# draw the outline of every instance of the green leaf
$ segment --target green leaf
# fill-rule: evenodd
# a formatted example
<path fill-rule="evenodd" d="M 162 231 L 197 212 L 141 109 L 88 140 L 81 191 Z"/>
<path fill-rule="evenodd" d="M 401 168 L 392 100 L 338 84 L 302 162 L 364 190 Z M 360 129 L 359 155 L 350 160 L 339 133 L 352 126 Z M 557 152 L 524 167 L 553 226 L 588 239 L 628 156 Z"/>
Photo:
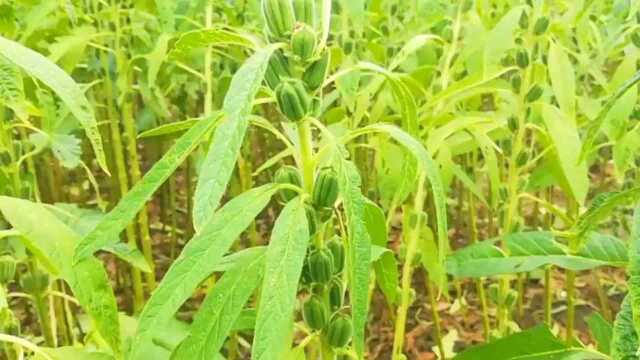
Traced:
<path fill-rule="evenodd" d="M 263 210 L 279 187 L 273 184 L 268 184 L 248 191 L 231 200 L 220 209 L 203 228 L 201 232 L 197 233 L 187 244 L 180 255 L 170 268 L 144 307 L 139 319 L 139 326 L 131 348 L 129 360 L 146 359 L 143 350 L 151 341 L 155 332 L 162 324 L 171 319 L 179 308 L 192 294 L 199 284 L 211 274 L 229 248 L 242 232 L 253 222 L 255 217 Z"/>
<path fill-rule="evenodd" d="M 627 269 L 628 275 L 628 301 L 632 309 L 633 319 L 633 323 L 636 333 L 640 333 L 640 207 L 635 209 L 633 220 L 633 225 L 630 242 L 629 255 L 629 264 Z"/>
<path fill-rule="evenodd" d="M 138 135 L 138 138 L 147 138 L 166 135 L 170 135 L 188 130 L 201 120 L 197 119 L 187 119 L 189 120 L 180 121 L 161 125 L 143 132 Z"/>
<path fill-rule="evenodd" d="M 484 241 L 466 247 L 457 251 L 447 258 L 447 272 L 456 277 L 482 277 L 531 271 L 546 265 L 553 265 L 563 268 L 578 271 L 590 269 L 602 266 L 623 266 L 627 262 L 626 249 L 624 243 L 610 236 L 592 233 L 585 244 L 575 255 L 571 255 L 565 246 L 555 241 L 552 234 L 548 232 L 533 231 L 509 234 L 504 239 L 509 253 L 508 257 L 496 244 L 497 239 Z"/>
<path fill-rule="evenodd" d="M 613 325 L 613 330 L 611 346 L 611 354 L 613 359 L 628 360 L 635 360 L 639 359 L 637 352 L 639 345 L 638 334 L 634 327 L 632 309 L 629 296 L 628 294 L 624 299 L 621 305 L 621 308 L 617 315 Z"/>
<path fill-rule="evenodd" d="M 109 213 L 105 215 L 97 226 L 88 234 L 84 237 L 75 250 L 74 262 L 90 257 L 94 252 L 108 245 L 119 242 L 119 235 L 132 220 L 152 195 L 199 144 L 201 139 L 215 126 L 220 117 L 218 116 L 214 118 L 201 120 L 186 133 L 182 135 L 160 160 L 156 162 L 153 166 L 143 177 L 120 201 Z"/>
<path fill-rule="evenodd" d="M 87 136 L 91 143 L 95 153 L 97 161 L 101 168 L 107 173 L 109 173 L 107 167 L 102 141 L 92 107 L 79 86 L 75 83 L 73 79 L 55 64 L 42 55 L 13 41 L 0 36 L 0 55 L 2 55 L 19 67 L 51 88 L 62 100 L 83 127 Z"/>
<path fill-rule="evenodd" d="M 588 359 L 592 360 L 603 359 L 610 359 L 605 355 L 585 348 L 567 347 L 564 342 L 555 337 L 547 327 L 542 324 L 533 328 L 519 332 L 489 343 L 473 347 L 457 355 L 453 360 L 486 360 L 505 359 L 532 360 L 555 359 L 559 360 L 564 359 Z"/>
<path fill-rule="evenodd" d="M 118 328 L 118 320 L 116 300 L 106 273 L 100 261 L 91 257 L 76 264 L 69 261 L 73 254 L 75 244 L 80 240 L 80 236 L 62 222 L 42 205 L 21 199 L 8 197 L 0 197 L 0 210 L 6 219 L 15 229 L 19 231 L 26 247 L 31 251 L 54 276 L 59 276 L 67 282 L 81 305 L 93 321 L 99 333 L 116 353 L 120 353 L 120 334 Z"/>
<path fill-rule="evenodd" d="M 368 235 L 366 226 L 363 220 L 365 216 L 364 209 L 365 204 L 364 197 L 361 192 L 361 179 L 356 167 L 353 163 L 337 155 L 334 163 L 338 173 L 340 192 L 347 221 L 348 242 L 349 276 L 350 296 L 353 321 L 353 344 L 358 356 L 362 358 L 364 351 L 364 343 L 365 327 L 367 319 L 369 276 L 371 249 L 371 240 Z"/>
<path fill-rule="evenodd" d="M 372 255 L 373 266 L 376 276 L 376 281 L 388 302 L 391 305 L 395 304 L 398 294 L 398 281 L 399 275 L 398 273 L 397 262 L 393 253 L 389 251 L 381 253 L 378 259 L 374 260 Z M 388 240 L 385 213 L 375 203 L 365 198 L 364 205 L 364 220 L 366 228 L 372 244 L 372 249 L 377 246 L 386 249 Z"/>
<path fill-rule="evenodd" d="M 299 281 L 309 241 L 309 234 L 304 203 L 300 197 L 288 202 L 275 223 L 266 255 L 266 262 L 256 322 L 254 338 L 252 349 L 252 359 L 261 360 L 279 360 L 290 348 L 291 335 L 293 330 L 293 318 Z"/>
<path fill-rule="evenodd" d="M 54 360 L 66 360 L 70 359 L 77 360 L 113 360 L 114 358 L 112 355 L 101 352 L 93 351 L 88 350 L 71 346 L 62 346 L 64 347 L 52 348 L 40 347 L 40 350 Z M 35 354 L 32 360 L 46 360 L 46 358 L 40 354 Z"/>
<path fill-rule="evenodd" d="M 636 74 L 624 83 L 607 99 L 604 105 L 594 120 L 591 121 L 587 127 L 587 129 L 580 152 L 579 160 L 583 160 L 590 151 L 597 136 L 603 125 L 605 118 L 611 109 L 616 103 L 629 89 L 637 84 L 640 80 L 640 70 Z"/>
<path fill-rule="evenodd" d="M 546 104 L 542 104 L 542 115 L 550 137 L 554 145 L 564 177 L 570 194 L 580 205 L 584 203 L 589 187 L 588 171 L 586 161 L 579 161 L 579 155 L 581 144 L 577 129 L 573 120 L 566 119 L 568 118 L 554 106 Z"/>
<path fill-rule="evenodd" d="M 210 359 L 216 356 L 243 310 L 244 306 L 262 278 L 265 257 L 263 252 L 260 256 L 249 258 L 243 258 L 243 261 L 237 262 L 216 283 L 214 288 L 207 296 L 198 311 L 190 328 L 189 334 L 185 340 L 174 350 L 171 359 L 175 360 L 180 359 Z"/>
<path fill-rule="evenodd" d="M 233 77 L 224 101 L 222 111 L 225 120 L 219 125 L 214 134 L 212 143 L 200 171 L 194 195 L 193 216 L 194 226 L 197 232 L 206 224 L 217 208 L 229 182 L 247 129 L 254 99 L 261 84 L 268 64 L 269 59 L 275 48 L 274 46 L 269 46 L 259 50 L 245 62 Z"/>
<path fill-rule="evenodd" d="M 576 89 L 574 67 L 567 54 L 562 47 L 554 42 L 551 42 L 549 49 L 548 60 L 548 69 L 553 91 L 560 107 L 566 118 L 575 126 L 576 120 L 575 101 Z"/>
<path fill-rule="evenodd" d="M 585 319 L 589 327 L 591 333 L 597 344 L 597 350 L 605 354 L 610 354 L 611 348 L 610 348 L 612 337 L 613 329 L 612 324 L 602 317 L 599 312 L 594 312 Z"/>
<path fill-rule="evenodd" d="M 614 192 L 602 193 L 595 197 L 586 212 L 580 215 L 575 224 L 572 230 L 577 234 L 578 238 L 582 238 L 585 234 L 595 227 L 612 213 L 617 207 L 637 200 L 640 196 L 640 187 L 636 187 L 630 189 L 618 192 Z"/>
<path fill-rule="evenodd" d="M 235 46 L 253 50 L 257 46 L 256 41 L 247 35 L 241 34 L 237 30 L 229 28 L 213 28 L 211 29 L 204 29 L 189 31 L 182 34 L 177 40 L 169 54 L 170 58 L 181 58 L 187 56 L 189 52 L 194 49 L 208 47 L 206 46 L 219 47 Z"/>
<path fill-rule="evenodd" d="M 118 243 L 114 244 L 110 244 L 100 249 L 106 251 L 113 254 L 122 260 L 128 263 L 143 272 L 149 273 L 152 272 L 152 269 L 142 253 L 136 248 L 126 243 Z"/>
<path fill-rule="evenodd" d="M 445 255 L 449 246 L 447 233 L 446 196 L 443 184 L 442 183 L 438 167 L 427 150 L 416 140 L 408 134 L 395 126 L 387 124 L 374 124 L 358 130 L 354 133 L 380 132 L 387 134 L 403 146 L 415 156 L 422 169 L 426 174 L 431 186 L 436 213 L 439 255 L 439 262 L 444 265 Z M 442 279 L 433 279 L 438 284 L 442 284 Z"/>

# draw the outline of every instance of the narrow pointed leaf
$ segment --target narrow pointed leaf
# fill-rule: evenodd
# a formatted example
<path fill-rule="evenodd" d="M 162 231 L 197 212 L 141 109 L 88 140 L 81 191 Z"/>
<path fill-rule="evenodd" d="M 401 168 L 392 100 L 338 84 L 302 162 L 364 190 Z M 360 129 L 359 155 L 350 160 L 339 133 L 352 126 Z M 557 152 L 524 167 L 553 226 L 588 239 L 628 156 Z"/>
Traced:
<path fill-rule="evenodd" d="M 268 203 L 273 195 L 278 189 L 278 185 L 268 184 L 248 191 L 231 200 L 221 208 L 204 228 L 189 241 L 178 258 L 172 265 L 146 304 L 140 316 L 137 332 L 133 340 L 129 360 L 145 359 L 144 348 L 150 344 L 155 331 L 167 321 L 172 318 L 181 305 L 189 298 L 200 283 L 210 276 L 226 252 L 242 232 L 249 226 Z"/>
<path fill-rule="evenodd" d="M 116 300 L 107 275 L 100 261 L 92 257 L 73 265 L 69 260 L 72 256 L 75 245 L 81 237 L 44 207 L 43 205 L 20 199 L 8 197 L 0 197 L 0 210 L 4 216 L 15 229 L 19 231 L 28 249 L 37 256 L 53 275 L 57 275 L 66 281 L 83 308 L 91 318 L 100 334 L 116 353 L 120 352 L 120 338 Z"/>
<path fill-rule="evenodd" d="M 41 54 L 30 49 L 20 44 L 0 36 L 0 54 L 32 76 L 36 78 L 49 87 L 56 93 L 83 127 L 95 153 L 98 164 L 105 172 L 109 173 L 107 167 L 105 155 L 96 119 L 91 106 L 84 94 L 82 90 L 74 80 L 54 63 Z"/>
<path fill-rule="evenodd" d="M 308 226 L 303 202 L 299 197 L 287 203 L 275 223 L 266 255 L 266 262 L 255 328 L 254 341 L 252 348 L 252 359 L 259 360 L 280 360 L 289 349 L 291 336 L 293 329 L 293 316 L 299 279 L 301 274 L 309 240 Z"/>
<path fill-rule="evenodd" d="M 353 337 L 354 347 L 359 357 L 363 357 L 364 349 L 364 339 L 368 308 L 368 295 L 371 249 L 371 241 L 364 222 L 364 209 L 365 199 L 361 192 L 361 179 L 356 167 L 353 163 L 340 157 L 336 159 L 336 167 L 338 172 L 340 193 L 343 201 L 343 205 L 347 220 L 349 267 L 349 281 L 353 323 Z"/>
<path fill-rule="evenodd" d="M 238 262 L 223 275 L 201 305 L 190 328 L 188 337 L 183 340 L 173 353 L 171 359 L 176 360 L 182 359 L 189 360 L 205 360 L 213 358 L 217 355 L 241 313 L 244 306 L 256 288 L 262 278 L 265 257 L 263 253 L 257 257 L 245 258 Z"/>
<path fill-rule="evenodd" d="M 565 246 L 555 241 L 552 234 L 548 232 L 530 231 L 532 232 L 511 233 L 503 239 L 509 251 L 509 255 L 505 254 L 500 247 L 496 246 L 497 239 L 484 241 L 464 248 L 450 255 L 447 260 L 447 272 L 456 277 L 471 277 L 475 278 L 531 271 L 546 265 L 553 265 L 563 268 L 578 271 L 590 269 L 602 266 L 623 266 L 628 262 L 625 244 L 613 237 L 594 233 L 590 234 L 584 246 L 575 254 L 570 254 Z"/>
<path fill-rule="evenodd" d="M 207 223 L 217 208 L 229 182 L 247 129 L 254 99 L 261 84 L 271 55 L 275 48 L 273 45 L 265 48 L 260 49 L 243 64 L 233 77 L 224 100 L 222 111 L 224 118 L 223 123 L 216 129 L 213 140 L 203 164 L 198 178 L 194 197 L 193 214 L 194 226 L 197 232 Z"/>
<path fill-rule="evenodd" d="M 81 240 L 75 251 L 74 262 L 87 258 L 97 251 L 104 247 L 118 242 L 119 234 L 123 231 L 153 194 L 198 145 L 203 137 L 215 126 L 219 117 L 201 120 L 178 139 L 175 143 L 164 155 L 120 201 L 109 213 L 105 215 L 95 228 Z"/>

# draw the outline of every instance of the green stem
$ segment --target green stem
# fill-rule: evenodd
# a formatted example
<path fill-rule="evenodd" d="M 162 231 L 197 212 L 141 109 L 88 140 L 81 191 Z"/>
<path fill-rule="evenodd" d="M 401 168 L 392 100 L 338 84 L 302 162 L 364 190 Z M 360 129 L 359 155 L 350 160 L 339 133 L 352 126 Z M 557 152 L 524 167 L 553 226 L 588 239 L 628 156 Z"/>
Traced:
<path fill-rule="evenodd" d="M 440 359 L 445 359 L 445 352 L 444 348 L 442 332 L 440 323 L 440 319 L 438 311 L 438 306 L 437 301 L 435 295 L 435 290 L 432 283 L 426 275 L 425 280 L 427 284 L 427 289 L 431 310 L 434 326 L 436 338 L 436 343 L 439 351 Z"/>
<path fill-rule="evenodd" d="M 409 236 L 404 264 L 403 265 L 401 283 L 400 305 L 397 310 L 392 355 L 392 360 L 398 360 L 403 358 L 403 347 L 404 343 L 406 322 L 408 309 L 410 305 L 411 295 L 411 281 L 413 273 L 412 259 L 416 256 L 418 241 L 420 234 L 422 221 L 416 221 L 416 225 L 412 230 Z M 421 174 L 418 182 L 417 193 L 414 201 L 414 212 L 416 216 L 421 216 L 423 210 L 425 198 L 425 189 L 424 191 L 425 178 L 424 174 Z"/>
<path fill-rule="evenodd" d="M 544 313 L 545 323 L 548 327 L 552 325 L 552 302 L 551 279 L 551 266 L 546 266 L 544 274 Z"/>
<path fill-rule="evenodd" d="M 303 181 L 303 185 L 304 189 L 308 194 L 312 194 L 314 179 L 314 170 L 313 147 L 310 123 L 308 119 L 304 119 L 299 122 L 297 127 L 300 145 L 300 160 L 301 164 L 299 164 L 302 169 Z"/>
<path fill-rule="evenodd" d="M 567 285 L 566 289 L 567 293 L 567 310 L 566 339 L 567 345 L 571 345 L 573 341 L 574 328 L 575 314 L 575 281 L 576 275 L 575 271 L 567 270 L 566 273 L 566 279 Z"/>

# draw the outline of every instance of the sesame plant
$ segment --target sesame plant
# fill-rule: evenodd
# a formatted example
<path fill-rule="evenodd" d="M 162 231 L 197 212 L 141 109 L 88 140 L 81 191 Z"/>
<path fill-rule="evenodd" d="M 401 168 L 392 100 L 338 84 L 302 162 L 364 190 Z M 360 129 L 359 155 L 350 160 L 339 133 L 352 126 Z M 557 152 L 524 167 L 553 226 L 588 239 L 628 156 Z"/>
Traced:
<path fill-rule="evenodd" d="M 627 0 L 414 0 L 370 0 L 30 1 L 0 0 L 0 358 L 13 359 L 492 359 L 635 359 L 639 358 L 640 304 L 638 243 L 640 239 L 639 125 L 640 2 Z"/>

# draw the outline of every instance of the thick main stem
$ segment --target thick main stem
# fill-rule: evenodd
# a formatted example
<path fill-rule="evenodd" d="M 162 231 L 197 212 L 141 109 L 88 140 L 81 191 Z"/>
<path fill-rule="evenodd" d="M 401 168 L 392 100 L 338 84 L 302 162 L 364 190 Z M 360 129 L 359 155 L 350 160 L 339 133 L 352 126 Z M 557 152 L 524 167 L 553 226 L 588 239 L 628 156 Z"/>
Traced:
<path fill-rule="evenodd" d="M 313 147 L 310 123 L 308 119 L 303 119 L 297 124 L 300 147 L 300 162 L 299 166 L 302 168 L 303 182 L 303 189 L 309 194 L 311 194 L 313 189 L 314 175 L 314 170 Z"/>

